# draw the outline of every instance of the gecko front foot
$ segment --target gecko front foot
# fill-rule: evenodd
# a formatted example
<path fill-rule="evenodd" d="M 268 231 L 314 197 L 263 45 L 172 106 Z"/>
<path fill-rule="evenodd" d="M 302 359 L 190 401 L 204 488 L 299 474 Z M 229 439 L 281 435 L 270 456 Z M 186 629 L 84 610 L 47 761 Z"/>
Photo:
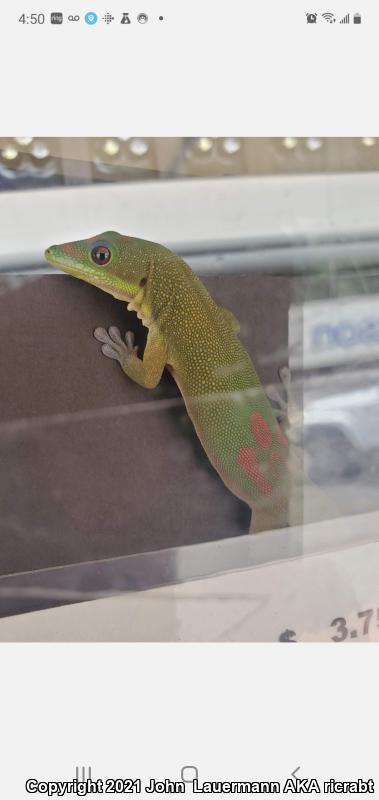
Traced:
<path fill-rule="evenodd" d="M 290 370 L 286 365 L 278 369 L 278 374 L 280 382 L 279 388 L 275 385 L 266 386 L 266 393 L 268 397 L 275 405 L 273 409 L 279 419 L 288 417 L 288 409 L 291 387 L 291 375 Z"/>
<path fill-rule="evenodd" d="M 285 365 L 278 369 L 278 374 L 283 387 L 285 392 L 287 402 L 288 404 L 291 388 L 291 372 L 288 366 Z"/>
<path fill-rule="evenodd" d="M 120 363 L 127 358 L 133 357 L 137 356 L 138 347 L 134 345 L 134 334 L 130 331 L 126 332 L 124 341 L 119 330 L 116 326 L 112 326 L 107 330 L 100 327 L 96 328 L 93 334 L 97 341 L 102 342 L 102 352 L 105 356 L 119 361 Z"/>

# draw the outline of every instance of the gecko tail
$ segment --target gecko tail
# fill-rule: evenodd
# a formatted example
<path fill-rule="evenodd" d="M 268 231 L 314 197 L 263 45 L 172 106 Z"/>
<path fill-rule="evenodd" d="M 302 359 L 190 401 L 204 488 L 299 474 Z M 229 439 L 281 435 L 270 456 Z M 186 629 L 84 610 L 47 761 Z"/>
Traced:
<path fill-rule="evenodd" d="M 253 505 L 249 531 L 250 534 L 254 534 L 267 531 L 285 528 L 289 525 L 288 497 L 281 498 L 281 502 L 277 504 L 259 502 Z"/>

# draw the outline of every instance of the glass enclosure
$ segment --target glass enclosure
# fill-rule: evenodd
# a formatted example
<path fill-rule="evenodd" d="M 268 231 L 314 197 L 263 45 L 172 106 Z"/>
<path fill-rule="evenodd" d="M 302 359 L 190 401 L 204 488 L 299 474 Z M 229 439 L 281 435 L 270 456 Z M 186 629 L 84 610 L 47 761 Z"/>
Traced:
<path fill-rule="evenodd" d="M 208 580 L 220 579 L 225 602 L 213 612 L 221 617 L 249 579 L 267 593 L 264 622 L 253 623 L 263 613 L 258 601 L 251 605 L 248 637 L 294 641 L 296 632 L 275 619 L 278 604 L 300 609 L 302 637 L 335 640 L 377 637 L 379 598 L 375 598 L 379 509 L 379 138 L 335 139 L 144 138 L 50 139 L 24 137 L 0 140 L 0 352 L 2 383 L 0 406 L 0 617 L 131 592 L 163 591 L 170 585 L 178 597 L 184 584 L 191 595 L 192 634 L 182 628 L 181 638 L 217 637 L 201 627 L 197 594 L 207 594 Z M 114 361 L 102 358 L 92 332 L 98 325 L 133 331 L 142 354 L 148 331 L 123 302 L 46 264 L 42 253 L 52 243 L 88 238 L 107 229 L 161 243 L 183 257 L 199 276 L 217 304 L 230 310 L 240 323 L 239 337 L 251 357 L 289 445 L 291 472 L 289 526 L 249 535 L 250 509 L 221 482 L 198 439 L 175 381 L 167 371 L 156 389 L 148 390 L 129 380 Z M 314 623 L 314 603 L 324 581 L 336 594 L 335 613 L 325 612 L 326 635 Z M 281 594 L 275 574 L 282 567 L 298 598 Z M 328 578 L 320 567 L 317 558 L 327 554 L 334 567 Z M 360 628 L 346 622 L 349 615 L 358 616 Z"/>

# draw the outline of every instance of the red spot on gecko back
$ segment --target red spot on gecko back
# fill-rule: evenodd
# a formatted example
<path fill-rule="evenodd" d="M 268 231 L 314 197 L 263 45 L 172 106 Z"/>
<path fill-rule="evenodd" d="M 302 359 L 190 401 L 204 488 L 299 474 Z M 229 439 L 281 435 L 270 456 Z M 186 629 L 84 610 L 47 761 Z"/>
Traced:
<path fill-rule="evenodd" d="M 268 450 L 272 443 L 272 436 L 270 428 L 263 416 L 263 415 L 255 411 L 251 416 L 250 422 L 250 426 L 252 431 L 255 436 L 258 446 L 263 450 Z"/>
<path fill-rule="evenodd" d="M 261 472 L 259 464 L 257 462 L 256 454 L 252 448 L 240 448 L 238 452 L 238 464 L 245 473 L 259 489 L 262 494 L 267 495 L 271 495 L 272 491 L 272 486 L 264 477 Z"/>

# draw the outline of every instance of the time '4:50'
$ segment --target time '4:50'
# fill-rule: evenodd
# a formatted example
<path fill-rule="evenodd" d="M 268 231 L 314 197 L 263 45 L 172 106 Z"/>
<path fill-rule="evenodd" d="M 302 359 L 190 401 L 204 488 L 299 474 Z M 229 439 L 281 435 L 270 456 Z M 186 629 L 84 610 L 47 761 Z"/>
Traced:
<path fill-rule="evenodd" d="M 23 24 L 44 24 L 45 20 L 45 14 L 41 13 L 31 13 L 30 15 L 26 15 L 24 12 L 20 17 L 18 21 L 19 22 Z"/>

